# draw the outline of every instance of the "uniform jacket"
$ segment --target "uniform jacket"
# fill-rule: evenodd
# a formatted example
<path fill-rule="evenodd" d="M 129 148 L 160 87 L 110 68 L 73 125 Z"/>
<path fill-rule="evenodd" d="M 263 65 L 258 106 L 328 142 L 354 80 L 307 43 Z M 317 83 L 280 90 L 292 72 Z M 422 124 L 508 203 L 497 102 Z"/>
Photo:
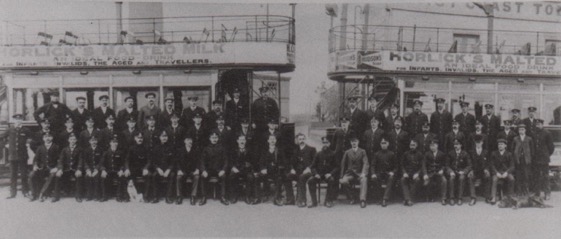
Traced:
<path fill-rule="evenodd" d="M 171 123 L 171 115 L 175 113 L 175 109 L 172 108 L 171 112 L 170 110 L 169 112 L 167 108 L 163 108 L 165 109 L 162 109 L 157 120 L 157 127 L 162 128 L 167 128 Z"/>
<path fill-rule="evenodd" d="M 444 147 L 441 147 L 446 151 L 444 152 L 449 152 L 453 150 L 454 150 L 454 140 L 456 140 L 456 139 L 460 141 L 462 145 L 462 149 L 465 150 L 468 148 L 467 139 L 466 135 L 463 132 L 459 131 L 458 132 L 450 131 L 450 132 L 446 134 L 443 144 Z M 438 144 L 441 145 L 442 143 Z M 441 141 L 440 141 L 438 142 L 443 142 Z"/>
<path fill-rule="evenodd" d="M 43 114 L 45 119 L 49 119 L 51 124 L 51 130 L 56 131 L 63 128 L 65 120 L 66 115 L 70 115 L 72 114 L 71 110 L 64 104 L 58 102 L 57 107 L 51 101 L 38 108 L 33 114 L 35 119 L 38 123 L 41 118 L 40 115 Z"/>
<path fill-rule="evenodd" d="M 70 146 L 65 147 L 61 152 L 58 161 L 58 166 L 57 166 L 59 170 L 67 171 L 70 170 L 79 170 L 77 169 L 83 170 L 83 167 L 79 167 L 84 164 L 80 163 L 81 159 L 81 155 L 82 151 L 77 144 L 72 150 Z"/>
<path fill-rule="evenodd" d="M 49 130 L 44 130 L 40 129 L 40 130 L 33 133 L 32 139 L 30 143 L 30 148 L 35 152 L 39 146 L 43 145 L 44 144 L 43 139 L 43 134 L 50 132 L 53 136 L 53 143 L 56 144 L 56 142 L 59 142 L 58 137 L 53 131 Z"/>
<path fill-rule="evenodd" d="M 147 148 L 142 144 L 139 144 L 141 145 L 135 143 L 135 144 L 129 147 L 125 162 L 125 168 L 130 170 L 132 172 L 137 172 L 141 170 L 149 168 L 148 167 L 148 162 L 149 152 Z"/>
<path fill-rule="evenodd" d="M 159 144 L 159 136 L 161 131 L 159 130 L 155 127 L 152 129 L 150 129 L 147 127 L 142 131 L 144 140 L 143 143 L 148 149 L 152 149 L 157 145 Z"/>
<path fill-rule="evenodd" d="M 115 135 L 119 135 L 114 127 L 110 129 L 107 127 L 102 129 L 101 128 L 99 135 L 99 140 L 98 145 L 105 149 L 105 150 L 109 149 L 111 140 L 114 136 Z"/>
<path fill-rule="evenodd" d="M 352 113 L 350 109 L 346 109 L 344 114 L 348 119 L 349 117 L 350 121 L 349 128 L 360 135 L 364 133 L 367 128 L 369 128 L 368 115 L 363 111 L 358 108 L 355 109 Z"/>
<path fill-rule="evenodd" d="M 369 122 L 370 122 L 372 118 L 376 117 L 378 119 L 379 123 L 378 127 L 383 129 L 386 127 L 385 123 L 386 116 L 385 116 L 383 111 L 379 109 L 377 109 L 374 111 L 370 108 L 366 110 L 367 119 L 366 123 L 367 127 L 366 129 L 371 129 L 371 126 Z"/>
<path fill-rule="evenodd" d="M 485 133 L 481 132 L 481 134 L 477 134 L 477 132 L 474 132 L 468 136 L 469 138 L 467 144 L 468 145 L 467 149 L 470 150 L 474 149 L 475 147 L 475 136 L 477 135 L 481 135 L 482 139 L 482 147 L 489 152 L 490 149 L 489 144 L 491 143 Z M 496 144 L 496 140 L 494 143 Z"/>
<path fill-rule="evenodd" d="M 432 140 L 437 136 L 430 132 L 426 134 L 420 133 L 415 136 L 415 141 L 416 141 L 418 145 L 417 150 L 421 152 L 422 153 L 426 153 L 424 152 L 430 151 L 430 144 Z"/>
<path fill-rule="evenodd" d="M 472 164 L 470 156 L 465 150 L 461 150 L 458 154 L 456 151 L 457 150 L 453 150 L 448 153 L 449 161 L 448 167 L 451 171 L 456 172 L 462 171 L 467 174 L 468 173 L 472 170 Z"/>
<path fill-rule="evenodd" d="M 398 134 L 394 128 L 392 131 L 388 132 L 387 137 L 388 135 L 389 144 L 389 149 L 395 153 L 398 159 L 399 158 L 400 158 L 407 149 L 409 144 L 410 139 L 410 135 L 405 131 L 402 128 Z"/>
<path fill-rule="evenodd" d="M 292 163 L 293 167 L 297 173 L 297 174 L 301 174 L 305 169 L 309 167 L 311 168 L 314 158 L 316 154 L 316 149 L 307 145 L 306 145 L 301 149 L 299 145 L 297 145 L 294 150 L 294 152 L 292 158 Z"/>
<path fill-rule="evenodd" d="M 227 151 L 229 154 L 234 147 L 235 143 L 236 144 L 234 135 L 232 131 L 233 130 L 228 129 L 224 127 L 221 132 L 218 128 L 217 128 L 212 131 L 215 132 L 216 132 L 219 138 L 219 139 L 218 143 L 222 145 Z"/>
<path fill-rule="evenodd" d="M 104 152 L 102 148 L 98 146 L 94 149 L 90 146 L 86 147 L 88 148 L 84 148 L 81 152 L 81 159 L 80 161 L 82 165 L 78 166 L 81 168 L 85 168 L 85 170 L 91 170 L 98 169 L 100 163 Z"/>
<path fill-rule="evenodd" d="M 422 133 L 422 125 L 429 122 L 428 121 L 428 116 L 425 114 L 421 112 L 417 112 L 415 111 L 407 116 L 405 120 L 405 125 L 404 129 L 409 133 L 413 135 L 418 135 L 416 134 Z"/>
<path fill-rule="evenodd" d="M 115 111 L 109 107 L 106 107 L 105 113 L 101 107 L 97 107 L 92 111 L 92 115 L 94 120 L 94 127 L 101 129 L 105 128 L 107 126 L 106 119 L 109 115 L 111 115 L 115 116 Z"/>
<path fill-rule="evenodd" d="M 125 150 L 125 152 L 128 152 L 128 148 L 133 146 L 135 143 L 134 137 L 138 132 L 138 130 L 136 128 L 131 131 L 129 128 L 125 129 L 126 130 L 121 131 L 119 138 L 119 147 Z"/>
<path fill-rule="evenodd" d="M 387 173 L 392 172 L 396 174 L 399 168 L 399 163 L 398 158 L 397 158 L 395 153 L 387 149 L 386 150 L 382 149 L 380 151 L 376 152 L 370 162 L 370 173 L 373 174 Z"/>
<path fill-rule="evenodd" d="M 156 125 L 158 125 L 158 121 L 160 118 L 161 110 L 157 105 L 156 102 L 152 108 L 151 108 L 147 105 L 144 106 L 140 108 L 138 115 L 137 124 L 138 126 L 143 127 L 146 125 L 145 121 L 146 117 L 150 116 L 154 116 L 154 117 L 156 121 Z"/>
<path fill-rule="evenodd" d="M 350 130 L 352 129 L 347 129 L 347 131 L 341 128 L 338 128 L 335 132 L 334 136 L 335 148 L 335 152 L 341 154 L 341 156 L 347 150 L 351 148 L 350 140 L 350 136 L 356 133 Z"/>
<path fill-rule="evenodd" d="M 401 165 L 401 169 L 403 173 L 407 173 L 410 176 L 420 172 L 422 169 L 423 154 L 420 151 L 416 150 L 410 150 L 406 152 L 405 152 L 403 156 L 402 155 Z"/>
<path fill-rule="evenodd" d="M 226 101 L 225 112 L 225 124 L 233 129 L 239 128 L 240 126 L 240 120 L 243 118 L 247 118 L 249 112 L 247 104 L 243 103 L 244 101 L 240 99 L 237 103 L 232 99 L 227 102 Z"/>
<path fill-rule="evenodd" d="M 514 139 L 518 134 L 511 128 L 507 134 L 505 130 L 500 131 L 497 136 L 497 140 L 498 139 L 502 138 L 507 140 L 507 150 L 511 152 L 512 152 Z"/>
<path fill-rule="evenodd" d="M 470 155 L 472 162 L 473 170 L 476 175 L 477 173 L 480 177 L 485 169 L 489 170 L 491 162 L 490 161 L 490 157 L 488 156 L 488 152 L 484 149 L 481 150 L 480 154 L 478 154 L 475 148 L 471 150 L 470 151 Z"/>
<path fill-rule="evenodd" d="M 81 131 L 86 129 L 86 125 L 85 123 L 87 118 L 91 117 L 91 113 L 88 109 L 84 108 L 81 114 L 77 108 L 73 110 L 72 111 L 72 115 L 74 124 L 74 128 L 77 132 L 81 132 Z"/>
<path fill-rule="evenodd" d="M 193 109 L 190 107 L 184 108 L 181 116 L 180 123 L 181 124 L 185 127 L 188 128 L 194 124 L 194 123 L 193 119 L 196 114 L 200 114 L 203 118 L 204 120 L 204 116 L 206 113 L 206 111 L 202 108 L 198 106 L 197 106 Z"/>
<path fill-rule="evenodd" d="M 285 156 L 282 150 L 281 151 L 277 146 L 272 154 L 268 148 L 263 150 L 260 157 L 259 165 L 261 170 L 266 169 L 269 174 L 284 173 L 293 168 L 289 161 Z"/>
<path fill-rule="evenodd" d="M 209 131 L 211 131 L 217 128 L 217 124 L 216 121 L 220 116 L 224 117 L 224 113 L 221 111 L 210 110 L 207 114 L 206 113 L 203 119 L 203 126 Z"/>
<path fill-rule="evenodd" d="M 116 125 L 115 125 L 118 130 L 124 130 L 128 128 L 127 123 L 127 121 L 131 118 L 138 119 L 139 113 L 134 107 L 130 114 L 126 109 L 124 109 L 120 110 L 117 115 L 116 121 Z M 136 127 L 137 127 L 141 128 L 142 126 L 143 125 L 138 122 L 136 123 Z"/>
<path fill-rule="evenodd" d="M 200 168 L 200 164 L 201 162 L 194 148 L 191 148 L 189 152 L 185 146 L 184 145 L 183 147 L 178 147 L 177 150 L 177 156 L 176 154 L 175 160 L 174 169 L 183 171 L 186 174 L 190 174 L 194 172 L 199 168 Z"/>
<path fill-rule="evenodd" d="M 423 175 L 429 175 L 437 173 L 441 170 L 446 171 L 446 168 L 449 162 L 448 161 L 448 157 L 446 154 L 439 150 L 436 152 L 436 156 L 432 151 L 428 150 L 430 151 L 425 152 L 423 159 L 422 167 Z"/>
<path fill-rule="evenodd" d="M 259 163 L 246 146 L 242 152 L 240 148 L 238 147 L 235 149 L 232 155 L 231 160 L 231 166 L 236 168 L 241 171 L 245 171 L 246 173 L 255 172 L 259 171 Z"/>
<path fill-rule="evenodd" d="M 459 130 L 465 134 L 466 136 L 475 131 L 475 125 L 476 121 L 475 116 L 469 113 L 463 114 L 464 113 L 460 113 L 456 115 L 454 119 L 458 122 L 459 122 Z"/>
<path fill-rule="evenodd" d="M 369 171 L 369 161 L 365 150 L 360 148 L 359 147 L 356 151 L 351 148 L 344 153 L 341 163 L 341 172 L 340 176 L 341 178 L 346 174 L 367 175 Z"/>
<path fill-rule="evenodd" d="M 28 128 L 20 127 L 15 127 L 11 126 L 4 134 L 1 138 L 8 137 L 9 153 L 10 157 L 9 158 L 10 161 L 23 161 L 29 158 L 27 151 L 27 146 L 28 140 L 31 141 L 32 135 Z"/>
<path fill-rule="evenodd" d="M 268 97 L 261 97 L 253 102 L 251 109 L 251 111 L 253 118 L 253 122 L 260 127 L 265 127 L 268 120 L 273 119 L 279 119 L 280 113 L 277 102 L 273 99 Z"/>
<path fill-rule="evenodd" d="M 175 156 L 174 154 L 175 152 L 173 144 L 172 145 L 169 141 L 163 144 L 159 144 L 154 147 L 151 153 L 151 157 L 149 159 L 149 164 L 154 168 L 159 168 L 165 171 L 169 169 L 171 170 L 173 167 L 173 161 Z"/>
<path fill-rule="evenodd" d="M 552 155 L 555 149 L 552 138 L 551 134 L 547 131 L 542 129 L 536 129 L 538 130 L 534 133 L 535 137 L 534 136 L 535 142 L 535 149 L 534 163 L 539 164 L 549 164 L 550 160 L 550 155 Z"/>
<path fill-rule="evenodd" d="M 187 133 L 193 140 L 193 146 L 195 150 L 202 151 L 204 147 L 208 144 L 209 140 L 208 136 L 206 131 L 202 125 L 198 128 L 194 125 L 193 125 L 188 129 Z"/>
<path fill-rule="evenodd" d="M 446 134 L 452 130 L 452 124 L 453 116 L 448 111 L 444 110 L 442 112 L 436 111 L 431 114 L 430 121 L 430 131 L 435 134 L 438 138 L 440 142 L 444 141 Z"/>
<path fill-rule="evenodd" d="M 372 158 L 375 152 L 379 151 L 381 147 L 380 144 L 381 140 L 384 135 L 384 131 L 382 129 L 378 128 L 374 131 L 371 129 L 366 130 L 363 134 L 362 140 L 360 142 L 363 146 L 361 147 L 366 150 L 368 158 Z"/>
<path fill-rule="evenodd" d="M 201 159 L 202 160 L 201 167 L 201 171 L 213 171 L 218 172 L 222 170 L 227 171 L 228 167 L 228 161 L 229 156 L 228 156 L 224 147 L 219 144 L 210 144 L 206 146 L 202 152 Z"/>
<path fill-rule="evenodd" d="M 99 130 L 94 128 L 91 132 L 86 129 L 85 128 L 82 132 L 81 130 L 78 140 L 78 142 L 79 146 L 85 149 L 86 148 L 90 146 L 89 141 L 92 136 L 96 136 L 99 142 L 100 131 Z"/>
<path fill-rule="evenodd" d="M 527 135 L 533 138 L 535 135 L 536 130 L 537 132 L 537 125 L 536 127 L 537 120 L 534 118 L 532 121 L 529 117 L 522 120 L 522 123 L 526 125 L 526 135 Z"/>
<path fill-rule="evenodd" d="M 58 166 L 58 162 L 60 150 L 58 146 L 57 145 L 53 143 L 48 150 L 44 144 L 38 147 L 35 153 L 34 164 L 36 166 L 41 169 L 50 169 L 55 168 Z"/>
<path fill-rule="evenodd" d="M 314 158 L 311 169 L 312 169 L 312 174 L 318 174 L 323 176 L 328 173 L 332 175 L 334 178 L 338 178 L 339 168 L 339 160 L 335 158 L 335 152 L 327 148 L 317 153 Z"/>
<path fill-rule="evenodd" d="M 534 156 L 535 148 L 534 141 L 530 136 L 526 135 L 523 141 L 520 136 L 515 137 L 513 144 L 513 152 L 515 164 L 524 164 L 528 165 L 532 163 L 532 157 Z"/>
<path fill-rule="evenodd" d="M 80 131 L 77 131 L 72 128 L 72 131 L 69 132 L 67 129 L 65 129 L 58 134 L 56 143 L 60 146 L 58 147 L 64 147 L 68 146 L 69 143 L 68 140 L 70 134 L 73 133 L 79 138 L 80 134 Z"/>
<path fill-rule="evenodd" d="M 126 157 L 125 152 L 118 148 L 114 151 L 109 148 L 104 153 L 102 157 L 101 161 L 99 165 L 100 170 L 104 170 L 110 172 L 116 172 L 121 170 L 125 171 L 125 163 Z"/>
<path fill-rule="evenodd" d="M 174 127 L 170 124 L 169 126 L 165 128 L 165 130 L 167 134 L 169 139 L 167 141 L 172 142 L 175 147 L 180 147 L 184 146 L 184 139 L 186 138 L 187 134 L 187 129 L 184 127 L 178 124 L 178 126 Z"/>
<path fill-rule="evenodd" d="M 394 116 L 393 117 L 390 113 L 385 119 L 384 128 L 386 132 L 388 132 L 394 129 L 395 129 L 394 124 L 395 119 L 402 117 L 397 114 Z M 404 122 L 405 121 L 401 122 L 404 123 Z M 403 127 L 402 130 L 404 130 Z"/>
<path fill-rule="evenodd" d="M 514 159 L 513 154 L 505 150 L 503 154 L 501 154 L 498 150 L 491 153 L 491 162 L 490 167 L 493 174 L 500 173 L 508 172 L 511 175 L 514 169 Z"/>
<path fill-rule="evenodd" d="M 494 114 L 492 114 L 490 119 L 487 115 L 485 115 L 481 116 L 480 120 L 483 126 L 482 130 L 489 138 L 490 142 L 495 142 L 497 134 L 499 133 L 500 129 L 500 119 Z M 496 146 L 490 145 L 491 148 L 495 150 Z"/>

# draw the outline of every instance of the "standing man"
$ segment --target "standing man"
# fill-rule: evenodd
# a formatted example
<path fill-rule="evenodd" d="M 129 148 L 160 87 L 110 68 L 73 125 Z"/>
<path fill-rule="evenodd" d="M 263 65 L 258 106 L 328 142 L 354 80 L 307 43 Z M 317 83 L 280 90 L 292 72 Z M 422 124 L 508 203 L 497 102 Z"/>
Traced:
<path fill-rule="evenodd" d="M 90 117 L 86 119 L 86 128 L 80 132 L 79 141 L 79 146 L 84 149 L 88 147 L 89 146 L 89 142 L 92 136 L 96 136 L 96 141 L 98 140 L 101 133 L 98 129 L 94 128 L 94 121 L 92 117 Z"/>
<path fill-rule="evenodd" d="M 164 100 L 165 107 L 162 111 L 159 117 L 158 121 L 159 127 L 163 129 L 167 128 L 170 124 L 172 115 L 176 114 L 175 109 L 174 98 L 172 97 L 166 97 Z"/>
<path fill-rule="evenodd" d="M 193 121 L 196 115 L 200 115 L 201 119 L 206 113 L 206 111 L 201 107 L 197 106 L 198 97 L 196 96 L 191 96 L 187 98 L 189 102 L 189 107 L 183 109 L 182 116 L 180 123 L 181 124 L 188 129 L 194 124 Z"/>
<path fill-rule="evenodd" d="M 534 135 L 535 142 L 535 155 L 534 159 L 532 163 L 532 169 L 534 177 L 534 189 L 535 195 L 539 196 L 542 191 L 544 194 L 544 198 L 548 200 L 551 192 L 549 180 L 549 169 L 550 157 L 553 153 L 555 148 L 553 142 L 552 137 L 549 131 L 543 129 L 543 120 L 537 118 L 535 136 Z"/>
<path fill-rule="evenodd" d="M 89 110 L 85 108 L 86 104 L 86 98 L 82 96 L 80 96 L 76 98 L 77 106 L 77 108 L 72 111 L 72 115 L 74 122 L 74 127 L 77 132 L 80 132 L 86 128 L 85 121 L 92 116 Z"/>
<path fill-rule="evenodd" d="M 130 118 L 134 118 L 136 122 L 138 118 L 139 114 L 137 110 L 133 108 L 134 104 L 134 98 L 131 96 L 129 96 L 124 99 L 125 107 L 125 108 L 119 111 L 117 115 L 117 120 L 116 127 L 117 125 L 117 130 L 123 130 L 127 129 L 127 122 Z"/>
<path fill-rule="evenodd" d="M 367 175 L 370 167 L 367 155 L 365 150 L 358 147 L 359 143 L 358 137 L 354 135 L 350 137 L 351 145 L 351 149 L 345 151 L 342 159 L 341 166 L 340 180 L 339 181 L 344 189 L 351 204 L 356 204 L 356 198 L 352 193 L 351 184 L 355 183 L 358 181 L 360 185 L 360 207 L 365 209 L 366 205 L 366 201 L 368 182 Z"/>
<path fill-rule="evenodd" d="M 470 133 L 475 131 L 475 123 L 476 121 L 475 116 L 468 112 L 470 103 L 465 101 L 461 101 L 460 104 L 462 112 L 456 115 L 454 119 L 460 124 L 459 128 L 462 133 L 466 136 L 469 136 Z"/>
<path fill-rule="evenodd" d="M 430 127 L 427 121 L 422 127 L 422 132 L 418 134 L 414 138 L 418 145 L 417 150 L 424 154 L 426 152 L 430 151 L 430 145 L 434 138 L 435 139 L 436 139 L 436 135 L 430 132 Z M 409 140 L 408 143 L 406 144 L 409 144 Z"/>
<path fill-rule="evenodd" d="M 497 134 L 499 133 L 500 129 L 500 120 L 494 113 L 494 106 L 491 104 L 485 104 L 486 114 L 486 115 L 481 117 L 480 121 L 481 121 L 483 127 L 483 131 L 487 136 L 490 143 L 489 145 L 489 149 L 492 153 L 492 151 L 496 150 L 496 145 L 492 142 L 497 142 Z"/>
<path fill-rule="evenodd" d="M 412 196 L 415 196 L 417 187 L 419 186 L 421 182 L 420 173 L 422 172 L 422 168 L 423 156 L 421 152 L 417 150 L 417 142 L 411 139 L 409 144 L 410 148 L 407 152 L 405 152 L 401 161 L 401 171 L 402 173 L 401 184 L 404 200 L 405 198 L 404 205 L 407 206 L 413 206 Z"/>
<path fill-rule="evenodd" d="M 307 200 L 306 197 L 306 188 L 308 181 L 312 175 L 312 171 L 311 169 L 314 158 L 316 154 L 316 149 L 306 144 L 306 137 L 303 133 L 298 133 L 296 137 L 297 141 L 298 147 L 296 147 L 293 154 L 292 163 L 296 174 L 294 179 L 297 179 L 297 186 L 298 194 L 297 203 L 298 207 L 306 207 Z M 309 207 L 316 207 L 318 202 L 312 199 L 312 205 Z M 286 190 L 293 190 L 291 188 Z"/>
<path fill-rule="evenodd" d="M 23 115 L 21 114 L 16 114 L 12 116 L 14 122 L 4 135 L 0 138 L 8 138 L 8 143 L 7 147 L 9 152 L 10 174 L 10 195 L 7 199 L 15 198 L 17 193 L 17 189 L 18 171 L 21 175 L 22 195 L 27 198 L 29 192 L 28 175 L 28 169 L 27 162 L 29 158 L 28 149 L 32 136 L 30 131 L 26 128 L 22 127 Z"/>
<path fill-rule="evenodd" d="M 407 131 L 402 130 L 402 119 L 403 118 L 399 117 L 395 119 L 395 121 L 391 124 L 395 126 L 393 128 L 387 135 L 387 139 L 389 143 L 389 149 L 394 152 L 394 153 L 398 159 L 400 158 L 407 149 L 410 138 L 410 136 Z"/>
<path fill-rule="evenodd" d="M 382 207 L 386 207 L 388 201 L 390 197 L 396 175 L 399 168 L 399 161 L 394 152 L 388 150 L 389 144 L 388 140 L 386 138 L 382 138 L 380 142 L 381 150 L 375 153 L 370 163 L 370 167 L 371 179 L 374 185 L 374 190 L 380 188 L 381 184 L 385 183 L 386 186 L 381 203 Z"/>
<path fill-rule="evenodd" d="M 370 122 L 373 118 L 377 118 L 379 121 L 379 127 L 386 127 L 385 123 L 384 121 L 386 117 L 383 111 L 383 110 L 378 109 L 378 104 L 379 98 L 375 97 L 372 95 L 368 97 L 368 106 L 369 106 L 366 112 L 368 118 L 368 122 Z"/>
<path fill-rule="evenodd" d="M 498 146 L 498 150 L 494 151 L 491 155 L 491 167 L 490 167 L 492 175 L 491 204 L 496 204 L 497 185 L 499 181 L 504 181 L 502 182 L 508 183 L 508 187 L 507 196 L 513 195 L 514 191 L 514 187 L 515 179 L 513 175 L 514 169 L 514 158 L 512 154 L 506 150 L 506 140 L 501 138 L 497 140 Z"/>
<path fill-rule="evenodd" d="M 236 132 L 240 127 L 241 119 L 248 117 L 248 105 L 240 100 L 240 90 L 237 88 L 235 88 L 232 94 L 232 99 L 226 102 L 225 112 L 225 116 L 227 120 L 225 125 L 229 127 Z"/>
<path fill-rule="evenodd" d="M 259 88 L 260 93 L 261 97 L 254 101 L 251 108 L 251 112 L 255 126 L 256 132 L 258 134 L 260 134 L 267 129 L 267 124 L 270 120 L 274 120 L 278 121 L 280 117 L 280 113 L 279 108 L 277 102 L 273 99 L 269 97 L 269 88 L 266 86 L 264 86 Z"/>
<path fill-rule="evenodd" d="M 356 135 L 356 133 L 349 128 L 350 123 L 348 118 L 344 117 L 340 119 L 341 123 L 341 127 L 337 129 L 336 130 L 334 135 L 335 149 L 336 158 L 338 159 L 342 158 L 344 152 L 351 148 L 350 136 L 352 135 Z"/>
<path fill-rule="evenodd" d="M 430 127 L 432 132 L 436 135 L 439 142 L 445 142 L 446 134 L 452 130 L 452 121 L 453 119 L 452 114 L 445 110 L 445 99 L 441 98 L 437 98 L 435 101 L 437 105 L 437 110 L 431 114 L 430 121 Z M 440 145 L 440 150 L 446 150 L 446 145 Z"/>
<path fill-rule="evenodd" d="M 159 119 L 161 112 L 160 108 L 155 104 L 156 94 L 154 93 L 150 92 L 145 94 L 145 98 L 148 100 L 148 104 L 140 108 L 138 116 L 138 119 L 137 124 L 138 122 L 140 127 L 144 127 L 146 125 L 145 124 L 144 120 L 148 117 L 152 117 L 155 119 L 153 120 Z"/>
<path fill-rule="evenodd" d="M 375 153 L 379 151 L 380 149 L 380 142 L 383 136 L 384 136 L 384 132 L 383 130 L 379 128 L 379 119 L 375 117 L 373 117 L 370 122 L 371 122 L 371 126 L 368 130 L 363 133 L 362 141 L 363 145 L 363 148 L 366 150 L 367 156 L 370 160 L 373 159 Z"/>
<path fill-rule="evenodd" d="M 172 143 L 173 144 L 175 148 L 183 147 L 184 145 L 184 140 L 187 134 L 187 129 L 181 125 L 179 123 L 179 116 L 175 111 L 170 117 L 171 124 L 167 126 L 164 130 L 167 131 L 170 143 Z"/>
<path fill-rule="evenodd" d="M 513 153 L 514 157 L 517 186 L 517 193 L 521 195 L 529 195 L 530 191 L 530 180 L 532 180 L 531 169 L 533 159 L 535 152 L 535 147 L 533 138 L 526 134 L 526 125 L 521 123 L 518 127 L 519 132 L 518 136 L 514 138 L 513 147 Z"/>
<path fill-rule="evenodd" d="M 518 135 L 512 130 L 511 129 L 512 125 L 512 121 L 510 120 L 504 120 L 503 122 L 504 126 L 504 130 L 498 133 L 497 138 L 502 138 L 507 140 L 507 151 L 513 152 L 512 151 L 513 144 L 514 138 Z"/>
<path fill-rule="evenodd" d="M 206 129 L 208 132 L 217 128 L 217 120 L 220 118 L 224 119 L 222 108 L 222 103 L 220 100 L 216 100 L 212 102 L 212 110 L 208 113 L 206 114 L 204 119 L 203 120 L 203 125 Z"/>
<path fill-rule="evenodd" d="M 333 201 L 337 199 L 338 191 L 338 180 L 337 182 L 339 171 L 339 160 L 335 156 L 335 152 L 332 150 L 330 150 L 330 142 L 326 137 L 322 137 L 321 140 L 323 146 L 321 151 L 317 153 L 312 164 L 312 174 L 315 176 L 308 180 L 308 184 L 310 195 L 312 199 L 312 204 L 313 206 L 315 201 L 317 204 L 317 185 L 319 180 L 323 180 L 327 182 L 327 190 L 326 195 L 324 201 L 324 205 L 330 209 L 333 205 Z"/>
<path fill-rule="evenodd" d="M 351 130 L 360 135 L 361 135 L 365 132 L 368 127 L 369 122 L 368 119 L 368 115 L 357 107 L 357 100 L 361 97 L 359 96 L 350 96 L 352 97 L 348 97 L 348 100 L 349 108 L 346 110 L 344 115 L 349 119 L 350 119 L 350 126 L 349 126 Z"/>
<path fill-rule="evenodd" d="M 427 115 L 425 114 L 421 111 L 423 103 L 422 101 L 418 100 L 414 100 L 414 112 L 413 112 L 406 117 L 406 130 L 409 134 L 414 135 L 416 135 L 422 132 L 422 127 L 425 123 L 429 123 Z"/>
<path fill-rule="evenodd" d="M 512 116 L 512 120 L 511 118 L 512 124 L 512 130 L 515 130 L 513 131 L 518 132 L 518 130 L 517 128 L 519 124 L 523 123 L 520 114 L 520 110 L 518 109 L 513 109 L 511 110 Z"/>
<path fill-rule="evenodd" d="M 451 131 L 446 134 L 444 143 L 444 147 L 441 147 L 443 152 L 449 152 L 453 150 L 454 150 L 454 141 L 456 140 L 460 141 L 461 145 L 464 146 L 464 150 L 466 150 L 466 148 L 468 148 L 463 145 L 467 145 L 467 137 L 464 133 L 459 130 L 460 125 L 459 122 L 455 121 L 452 124 L 453 126 Z"/>
<path fill-rule="evenodd" d="M 56 133 L 58 133 L 64 129 L 65 116 L 72 114 L 71 110 L 64 104 L 59 102 L 60 98 L 59 97 L 59 92 L 54 92 L 50 94 L 50 102 L 45 104 L 37 109 L 34 113 L 34 117 L 39 125 L 42 119 L 48 119 L 51 123 L 51 130 Z"/>
<path fill-rule="evenodd" d="M 537 109 L 536 107 L 530 106 L 532 107 L 528 107 L 528 118 L 523 119 L 522 121 L 526 126 L 526 134 L 531 137 L 533 138 L 537 127 L 536 124 L 537 124 L 537 120 L 535 117 L 535 116 Z"/>
<path fill-rule="evenodd" d="M 393 130 L 394 126 L 394 123 L 397 118 L 403 118 L 398 114 L 399 109 L 399 105 L 397 104 L 392 104 L 390 108 L 390 113 L 386 118 L 384 125 L 385 131 L 389 132 L 389 131 Z"/>
<path fill-rule="evenodd" d="M 101 105 L 93 110 L 92 114 L 94 118 L 96 128 L 101 129 L 105 128 L 107 126 L 105 121 L 109 115 L 111 115 L 115 116 L 115 111 L 113 110 L 108 106 L 109 102 L 109 96 L 107 95 L 103 95 L 98 98 L 101 102 Z"/>

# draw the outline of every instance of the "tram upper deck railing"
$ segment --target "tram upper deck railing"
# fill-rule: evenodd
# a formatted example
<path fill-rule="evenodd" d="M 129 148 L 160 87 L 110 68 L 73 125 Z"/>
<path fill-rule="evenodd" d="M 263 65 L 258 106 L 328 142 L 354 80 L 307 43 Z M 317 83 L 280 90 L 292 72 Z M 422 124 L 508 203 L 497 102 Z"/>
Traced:
<path fill-rule="evenodd" d="M 382 50 L 391 51 L 436 52 L 467 53 L 488 54 L 487 44 L 488 29 L 447 28 L 408 26 L 402 26 L 350 24 L 352 25 L 338 26 L 329 29 L 329 52 L 352 50 L 378 51 Z M 551 31 L 538 31 L 504 30 L 496 29 L 492 31 L 493 41 L 490 54 L 548 55 L 553 56 L 561 56 L 561 32 Z"/>
<path fill-rule="evenodd" d="M 4 31 L 0 31 L 0 46 L 73 45 L 99 45 L 122 44 L 160 44 L 184 42 L 189 43 L 222 42 L 279 42 L 291 44 L 295 44 L 295 28 L 294 19 L 286 16 L 272 15 L 233 15 L 229 16 L 201 16 L 179 17 L 149 18 L 101 19 L 38 20 L 20 21 L 2 21 Z"/>

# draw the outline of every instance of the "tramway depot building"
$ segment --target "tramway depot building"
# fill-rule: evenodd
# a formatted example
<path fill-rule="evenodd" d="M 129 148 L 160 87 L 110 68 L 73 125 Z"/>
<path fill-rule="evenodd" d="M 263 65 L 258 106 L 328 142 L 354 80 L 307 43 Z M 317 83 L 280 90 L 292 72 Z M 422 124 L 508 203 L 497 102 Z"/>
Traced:
<path fill-rule="evenodd" d="M 363 95 L 362 108 L 367 107 L 366 97 L 372 94 L 389 97 L 400 105 L 400 115 L 405 116 L 412 112 L 413 101 L 418 99 L 424 102 L 422 111 L 429 115 L 436 110 L 434 98 L 445 98 L 447 110 L 455 115 L 461 112 L 460 100 L 470 102 L 470 112 L 478 117 L 485 113 L 484 104 L 495 105 L 495 114 L 503 120 L 512 118 L 511 109 L 521 109 L 521 118 L 527 118 L 530 105 L 538 108 L 536 118 L 544 119 L 546 128 L 553 133 L 556 144 L 561 144 L 561 34 L 559 24 L 561 4 L 549 2 L 503 2 L 479 7 L 469 3 L 369 4 L 360 5 L 350 4 L 328 5 L 327 8 L 333 10 L 336 25 L 330 30 L 329 45 L 330 61 L 328 77 L 337 83 L 340 105 L 344 106 L 344 99 L 350 94 Z M 398 94 L 387 94 L 394 86 L 399 89 Z"/>

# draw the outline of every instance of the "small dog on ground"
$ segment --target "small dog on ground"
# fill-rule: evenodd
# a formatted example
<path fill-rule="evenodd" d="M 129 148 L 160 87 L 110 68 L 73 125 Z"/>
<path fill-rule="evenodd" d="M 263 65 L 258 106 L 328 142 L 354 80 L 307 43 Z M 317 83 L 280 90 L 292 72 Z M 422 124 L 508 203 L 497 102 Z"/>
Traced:
<path fill-rule="evenodd" d="M 132 180 L 129 180 L 128 182 L 127 191 L 129 195 L 131 201 L 138 202 L 143 202 L 142 195 L 143 194 L 139 194 L 136 189 Z"/>

